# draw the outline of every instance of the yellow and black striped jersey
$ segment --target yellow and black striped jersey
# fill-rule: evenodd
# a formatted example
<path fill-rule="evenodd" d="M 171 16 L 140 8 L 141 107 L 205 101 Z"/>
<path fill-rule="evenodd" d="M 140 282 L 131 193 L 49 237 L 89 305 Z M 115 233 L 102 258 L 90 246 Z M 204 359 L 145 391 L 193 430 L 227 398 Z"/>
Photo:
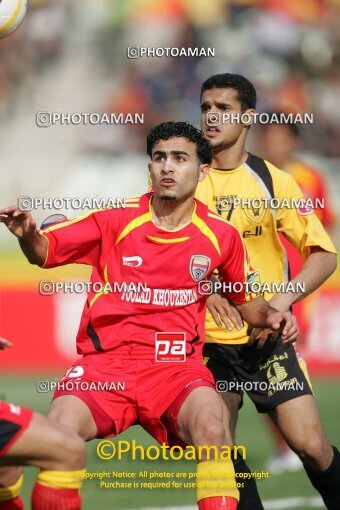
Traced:
<path fill-rule="evenodd" d="M 276 284 L 289 280 L 289 266 L 277 232 L 281 232 L 295 247 L 305 261 L 310 252 L 310 247 L 317 246 L 329 252 L 337 252 L 333 244 L 313 210 L 304 206 L 303 194 L 292 176 L 260 158 L 249 154 L 247 161 L 239 167 L 231 170 L 222 170 L 211 168 L 206 179 L 198 184 L 196 197 L 214 211 L 233 224 L 239 231 L 244 240 L 253 268 L 259 271 L 261 283 Z M 217 327 L 209 312 L 207 312 L 206 323 L 206 342 L 215 343 L 247 343 L 246 326 L 240 331 L 234 329 L 230 332 Z M 274 292 L 264 292 L 264 298 L 269 299 Z"/>

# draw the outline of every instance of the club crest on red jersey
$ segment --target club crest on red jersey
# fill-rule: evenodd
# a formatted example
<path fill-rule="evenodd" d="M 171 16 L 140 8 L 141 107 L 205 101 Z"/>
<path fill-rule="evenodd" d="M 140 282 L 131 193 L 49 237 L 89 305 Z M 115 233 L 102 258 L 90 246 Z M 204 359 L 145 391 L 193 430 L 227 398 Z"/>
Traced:
<path fill-rule="evenodd" d="M 209 257 L 202 255 L 194 255 L 191 257 L 190 266 L 190 273 L 194 281 L 199 281 L 203 279 L 207 274 L 209 270 L 211 262 L 211 260 Z"/>

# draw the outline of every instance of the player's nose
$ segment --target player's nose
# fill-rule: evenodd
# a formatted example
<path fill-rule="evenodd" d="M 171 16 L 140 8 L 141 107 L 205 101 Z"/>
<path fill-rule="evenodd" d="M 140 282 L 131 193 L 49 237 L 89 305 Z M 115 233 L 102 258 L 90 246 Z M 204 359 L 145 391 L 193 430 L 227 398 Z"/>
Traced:
<path fill-rule="evenodd" d="M 162 171 L 163 175 L 169 173 L 174 172 L 174 167 L 170 159 L 168 157 L 164 162 L 164 167 L 163 165 Z"/>

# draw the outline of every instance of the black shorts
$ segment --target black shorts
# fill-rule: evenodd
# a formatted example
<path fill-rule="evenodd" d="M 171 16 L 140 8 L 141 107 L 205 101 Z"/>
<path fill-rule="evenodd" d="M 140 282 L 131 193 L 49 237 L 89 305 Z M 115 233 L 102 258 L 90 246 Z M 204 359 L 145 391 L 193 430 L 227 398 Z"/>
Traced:
<path fill-rule="evenodd" d="M 276 341 L 270 344 L 269 339 L 262 349 L 258 349 L 256 343 L 250 347 L 246 344 L 231 345 L 206 343 L 203 350 L 204 362 L 214 376 L 217 391 L 221 393 L 228 392 L 238 393 L 241 397 L 240 408 L 243 403 L 243 394 L 245 390 L 254 403 L 258 412 L 263 413 L 274 409 L 280 404 L 303 395 L 313 395 L 312 389 L 305 362 L 292 345 L 283 345 L 279 336 Z"/>

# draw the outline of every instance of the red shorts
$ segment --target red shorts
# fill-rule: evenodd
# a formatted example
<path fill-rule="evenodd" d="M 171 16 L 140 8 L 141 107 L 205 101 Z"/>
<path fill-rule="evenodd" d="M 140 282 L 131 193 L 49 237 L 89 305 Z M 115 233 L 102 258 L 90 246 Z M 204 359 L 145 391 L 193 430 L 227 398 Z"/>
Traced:
<path fill-rule="evenodd" d="M 0 402 L 0 457 L 4 455 L 14 443 L 28 427 L 34 413 L 29 409 L 16 405 L 1 401 Z"/>
<path fill-rule="evenodd" d="M 77 396 L 89 407 L 97 426 L 97 437 L 109 437 L 117 435 L 132 425 L 139 424 L 159 442 L 171 445 L 183 443 L 177 437 L 177 415 L 182 404 L 190 392 L 200 386 L 207 386 L 215 388 L 213 377 L 208 369 L 201 364 L 201 360 L 187 362 L 158 362 L 154 360 L 126 359 L 115 358 L 112 353 L 100 353 L 86 356 L 82 359 L 76 361 L 66 375 L 59 383 L 58 388 L 54 394 L 54 399 L 61 396 L 70 395 Z"/>

